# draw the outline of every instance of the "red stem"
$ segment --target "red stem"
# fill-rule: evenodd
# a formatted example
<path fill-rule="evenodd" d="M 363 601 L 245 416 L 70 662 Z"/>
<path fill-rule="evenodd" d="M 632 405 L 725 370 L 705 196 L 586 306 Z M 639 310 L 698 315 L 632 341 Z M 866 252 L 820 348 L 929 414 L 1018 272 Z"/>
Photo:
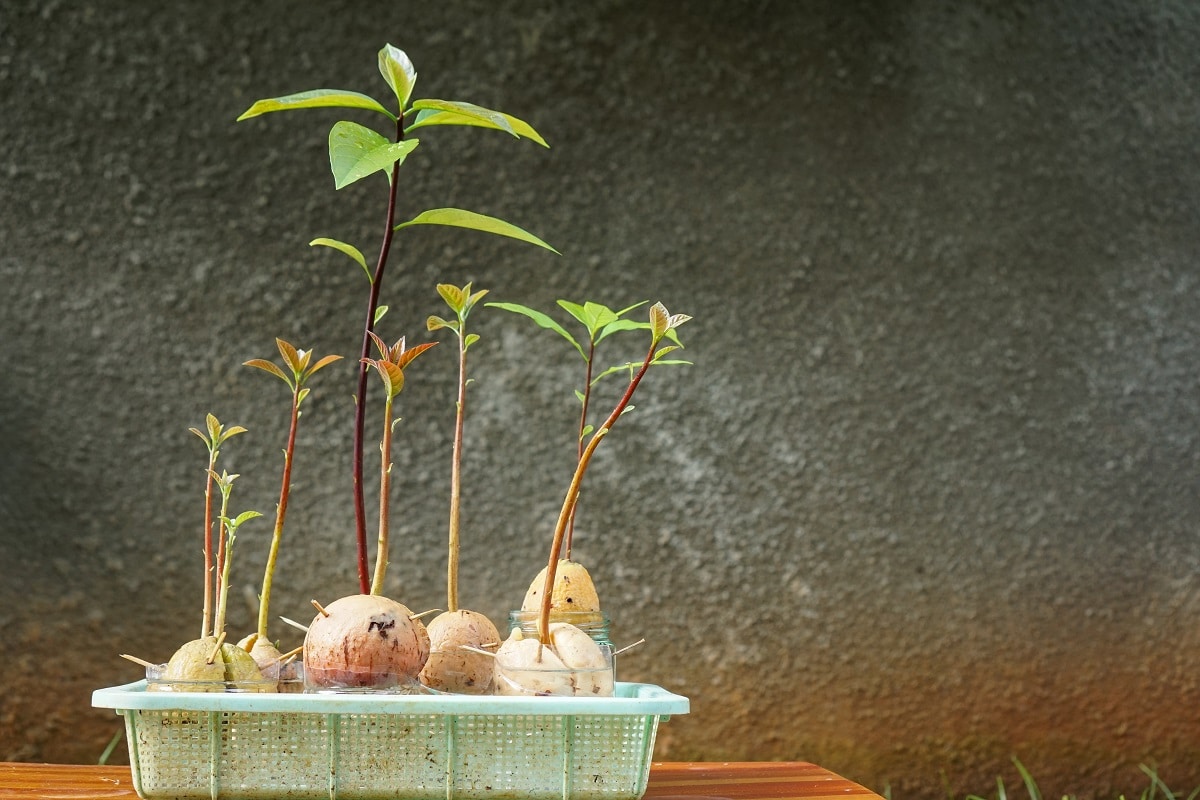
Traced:
<path fill-rule="evenodd" d="M 621 399 L 601 427 L 594 433 L 580 458 L 559 515 L 556 525 L 548 563 L 538 624 L 539 641 L 544 645 L 552 644 L 549 635 L 549 621 L 557 564 L 562 547 L 567 523 L 574 509 L 583 476 L 600 441 L 611 429 L 624 411 L 644 375 L 653 361 L 658 343 L 656 339 L 652 344 L 643 364 L 630 383 Z"/>
<path fill-rule="evenodd" d="M 589 354 L 587 360 L 586 376 L 577 442 L 577 465 L 583 455 L 584 449 L 583 441 L 589 407 L 595 349 L 596 344 L 593 338 L 589 346 Z M 572 556 L 573 538 L 577 505 L 572 507 L 567 530 L 565 548 L 567 561 L 571 560 Z"/>
<path fill-rule="evenodd" d="M 392 165 L 385 233 L 372 281 L 360 355 L 355 418 L 353 466 L 353 487 L 356 527 L 357 559 L 360 592 L 367 595 L 370 591 L 371 579 L 369 574 L 366 531 L 366 519 L 363 483 L 363 458 L 368 366 L 364 360 L 370 356 L 371 337 L 378 305 L 380 289 L 393 237 L 399 166 L 399 160 Z M 402 141 L 404 137 L 403 125 L 404 115 L 402 110 L 396 121 L 396 142 Z"/>
<path fill-rule="evenodd" d="M 215 467 L 215 451 L 210 450 L 210 457 L 208 466 L 205 493 L 204 552 L 205 567 L 203 616 L 201 638 L 209 636 L 212 622 L 213 568 L 212 527 L 212 487 L 213 481 L 212 472 Z"/>

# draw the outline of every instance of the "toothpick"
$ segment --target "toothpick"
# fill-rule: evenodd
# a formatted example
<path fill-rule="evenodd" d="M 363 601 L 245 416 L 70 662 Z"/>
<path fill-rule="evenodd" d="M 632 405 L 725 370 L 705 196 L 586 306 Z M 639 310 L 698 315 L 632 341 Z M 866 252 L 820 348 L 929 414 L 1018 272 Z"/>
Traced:
<path fill-rule="evenodd" d="M 612 653 L 613 657 L 617 656 L 641 645 L 647 641 L 643 638 Z"/>
<path fill-rule="evenodd" d="M 290 661 L 303 652 L 304 646 L 301 645 L 286 653 L 280 655 L 280 660 L 283 661 L 286 659 Z"/>
<path fill-rule="evenodd" d="M 211 653 L 206 660 L 206 664 L 213 664 L 226 638 L 226 632 L 223 631 L 218 638 Z"/>
<path fill-rule="evenodd" d="M 310 600 L 311 604 L 315 607 L 322 616 L 327 617 L 331 616 L 329 613 L 316 599 Z"/>
<path fill-rule="evenodd" d="M 160 666 L 147 661 L 132 655 L 126 654 L 120 654 L 120 657 L 147 668 L 155 668 Z"/>
<path fill-rule="evenodd" d="M 458 645 L 457 648 L 465 650 L 494 658 L 497 657 L 496 653 L 491 652 L 483 649 L 468 645 Z"/>
<path fill-rule="evenodd" d="M 290 626 L 291 626 L 307 633 L 309 627 L 289 618 L 280 615 L 279 619 Z"/>
<path fill-rule="evenodd" d="M 416 614 L 410 615 L 409 619 L 414 621 L 422 618 L 431 614 L 437 613 L 442 611 L 442 609 L 435 608 Z"/>

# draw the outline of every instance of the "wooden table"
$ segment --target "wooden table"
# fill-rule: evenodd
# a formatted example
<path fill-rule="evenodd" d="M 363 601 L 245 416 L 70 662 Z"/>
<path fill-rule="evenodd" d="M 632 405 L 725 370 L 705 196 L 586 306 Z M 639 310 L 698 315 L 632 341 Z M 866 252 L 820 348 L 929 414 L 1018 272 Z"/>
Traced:
<path fill-rule="evenodd" d="M 804 762 L 686 763 L 663 762 L 652 764 L 646 797 L 661 800 L 830 800 L 834 798 L 852 798 L 856 800 L 880 800 L 879 796 L 863 787 L 818 766 Z M 0 798 L 7 800 L 114 800 L 137 797 L 128 767 L 35 764 L 0 762 Z"/>

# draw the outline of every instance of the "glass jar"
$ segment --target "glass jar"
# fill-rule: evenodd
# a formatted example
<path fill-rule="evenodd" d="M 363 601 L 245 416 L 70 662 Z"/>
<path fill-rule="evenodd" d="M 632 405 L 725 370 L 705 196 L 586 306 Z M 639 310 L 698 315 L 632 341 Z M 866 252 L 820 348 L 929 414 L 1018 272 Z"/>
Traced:
<path fill-rule="evenodd" d="M 610 619 L 605 611 L 551 611 L 550 622 L 565 622 L 571 624 L 585 632 L 598 644 L 612 648 L 610 633 Z M 540 611 L 512 610 L 509 615 L 507 632 L 519 627 L 525 637 L 537 637 Z"/>

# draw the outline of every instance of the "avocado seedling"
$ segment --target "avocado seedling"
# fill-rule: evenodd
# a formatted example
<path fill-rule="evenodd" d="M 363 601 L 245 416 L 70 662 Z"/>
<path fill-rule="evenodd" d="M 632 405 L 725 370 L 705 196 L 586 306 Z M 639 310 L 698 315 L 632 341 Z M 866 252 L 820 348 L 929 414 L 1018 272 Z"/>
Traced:
<path fill-rule="evenodd" d="M 299 109 L 333 107 L 373 112 L 387 120 L 387 136 L 356 122 L 343 120 L 334 124 L 329 133 L 329 160 L 337 190 L 382 171 L 388 178 L 386 218 L 379 254 L 372 271 L 358 247 L 336 239 L 321 236 L 310 243 L 338 250 L 358 263 L 368 275 L 369 289 L 359 365 L 356 399 L 352 466 L 359 589 L 364 596 L 372 590 L 368 568 L 363 459 L 369 361 L 373 330 L 383 310 L 378 301 L 395 231 L 426 225 L 450 226 L 501 235 L 530 243 L 556 253 L 555 249 L 531 233 L 501 219 L 457 208 L 429 209 L 404 222 L 396 224 L 400 166 L 420 143 L 412 134 L 419 129 L 448 125 L 492 129 L 548 147 L 544 139 L 527 123 L 511 115 L 466 102 L 435 99 L 412 99 L 417 73 L 406 52 L 388 44 L 378 52 L 378 69 L 395 97 L 394 111 L 367 94 L 342 89 L 320 89 L 257 101 L 239 117 L 239 121 L 274 112 Z"/>
<path fill-rule="evenodd" d="M 574 694 L 583 685 L 588 692 L 594 686 L 568 674 L 575 669 L 556 645 L 557 641 L 569 642 L 574 663 L 591 664 L 607 657 L 592 639 L 566 623 L 551 623 L 556 586 L 556 578 L 567 527 L 577 501 L 584 476 L 597 448 L 616 423 L 631 407 L 629 403 L 649 368 L 680 346 L 676 344 L 662 345 L 662 341 L 692 317 L 681 314 L 670 314 L 662 303 L 654 303 L 649 312 L 650 348 L 639 366 L 632 362 L 621 367 L 632 372 L 628 386 L 612 411 L 598 429 L 592 432 L 578 460 L 555 526 L 547 566 L 544 571 L 538 622 L 537 649 L 524 644 L 525 638 L 519 629 L 514 629 L 497 654 L 497 681 L 517 684 L 536 693 L 549 690 L 529 681 L 538 674 L 538 665 L 546 665 L 551 675 L 564 666 L 568 669 L 567 680 Z M 557 656 L 552 659 L 546 655 L 547 648 Z"/>
<path fill-rule="evenodd" d="M 494 301 L 486 305 L 528 317 L 540 327 L 556 333 L 568 342 L 585 363 L 583 388 L 574 391 L 581 407 L 575 446 L 577 467 L 583 459 L 587 437 L 595 432 L 588 422 L 593 390 L 605 378 L 630 371 L 634 365 L 626 363 L 614 365 L 601 370 L 596 369 L 597 346 L 604 340 L 617 332 L 650 329 L 653 322 L 633 320 L 626 315 L 646 304 L 642 301 L 618 311 L 590 300 L 580 304 L 560 299 L 557 304 L 583 326 L 587 339 L 582 343 L 549 315 L 521 304 Z M 552 617 L 560 621 L 591 624 L 601 621 L 599 598 L 592 579 L 586 567 L 572 559 L 574 531 L 579 502 L 577 495 L 568 515 L 563 549 L 565 554 L 556 567 L 550 601 Z M 521 607 L 522 612 L 537 613 L 542 605 L 542 595 L 550 568 L 546 567 L 530 583 Z M 687 365 L 687 361 L 663 358 L 671 349 L 665 349 L 652 360 L 654 365 Z M 674 329 L 669 327 L 664 335 L 676 345 L 680 344 Z"/>
<path fill-rule="evenodd" d="M 429 655 L 430 638 L 424 626 L 408 607 L 381 595 L 389 559 L 390 536 L 391 452 L 394 426 L 393 405 L 405 383 L 405 368 L 418 356 L 437 343 L 426 343 L 407 348 L 403 337 L 390 347 L 371 331 L 370 337 L 379 351 L 379 358 L 365 360 L 382 380 L 385 391 L 384 422 L 381 444 L 381 474 L 376 562 L 369 593 L 343 597 L 324 608 L 317 604 L 318 612 L 307 632 L 304 647 L 305 680 L 309 685 L 325 688 L 389 688 L 414 684 Z"/>
<path fill-rule="evenodd" d="M 327 355 L 312 363 L 312 351 L 299 350 L 283 339 L 275 338 L 283 366 L 265 359 L 251 359 L 243 364 L 261 370 L 280 379 L 287 385 L 291 395 L 291 407 L 286 445 L 283 451 L 284 462 L 271 542 L 258 601 L 257 629 L 239 642 L 239 646 L 249 651 L 260 668 L 268 677 L 279 679 L 282 666 L 282 655 L 268 635 L 269 607 L 278 555 L 282 538 L 290 495 L 298 425 L 302 404 L 310 392 L 306 382 L 319 370 L 341 359 L 340 355 Z"/>
<path fill-rule="evenodd" d="M 253 658 L 242 648 L 225 642 L 224 624 L 232 562 L 232 547 L 237 530 L 244 522 L 261 515 L 251 510 L 230 518 L 227 513 L 233 482 L 238 476 L 224 472 L 217 474 L 215 470 L 221 445 L 233 436 L 246 431 L 238 425 L 227 429 L 213 415 L 208 414 L 205 433 L 195 428 L 189 429 L 205 442 L 209 454 L 205 495 L 205 564 L 206 568 L 204 617 L 201 637 L 186 643 L 173 654 L 158 678 L 147 686 L 150 691 L 187 691 L 218 692 L 230 688 L 251 691 L 270 691 L 273 685 L 265 681 Z M 213 561 L 211 527 L 213 515 L 212 486 L 218 486 L 221 496 L 218 524 L 219 548 Z M 214 592 L 213 571 L 217 574 Z"/>
<path fill-rule="evenodd" d="M 428 626 L 431 643 L 430 656 L 420 674 L 421 683 L 431 688 L 452 693 L 485 694 L 491 692 L 493 681 L 493 654 L 484 648 L 499 646 L 500 636 L 494 624 L 483 614 L 459 607 L 458 583 L 460 546 L 461 471 L 466 404 L 468 348 L 479 339 L 478 334 L 467 332 L 467 316 L 488 290 L 472 291 L 472 283 L 461 287 L 439 283 L 437 291 L 454 315 L 450 320 L 435 315 L 428 318 L 427 327 L 430 331 L 451 330 L 457 339 L 458 373 L 455 422 L 451 466 L 447 577 L 447 610 L 433 619 Z"/>

